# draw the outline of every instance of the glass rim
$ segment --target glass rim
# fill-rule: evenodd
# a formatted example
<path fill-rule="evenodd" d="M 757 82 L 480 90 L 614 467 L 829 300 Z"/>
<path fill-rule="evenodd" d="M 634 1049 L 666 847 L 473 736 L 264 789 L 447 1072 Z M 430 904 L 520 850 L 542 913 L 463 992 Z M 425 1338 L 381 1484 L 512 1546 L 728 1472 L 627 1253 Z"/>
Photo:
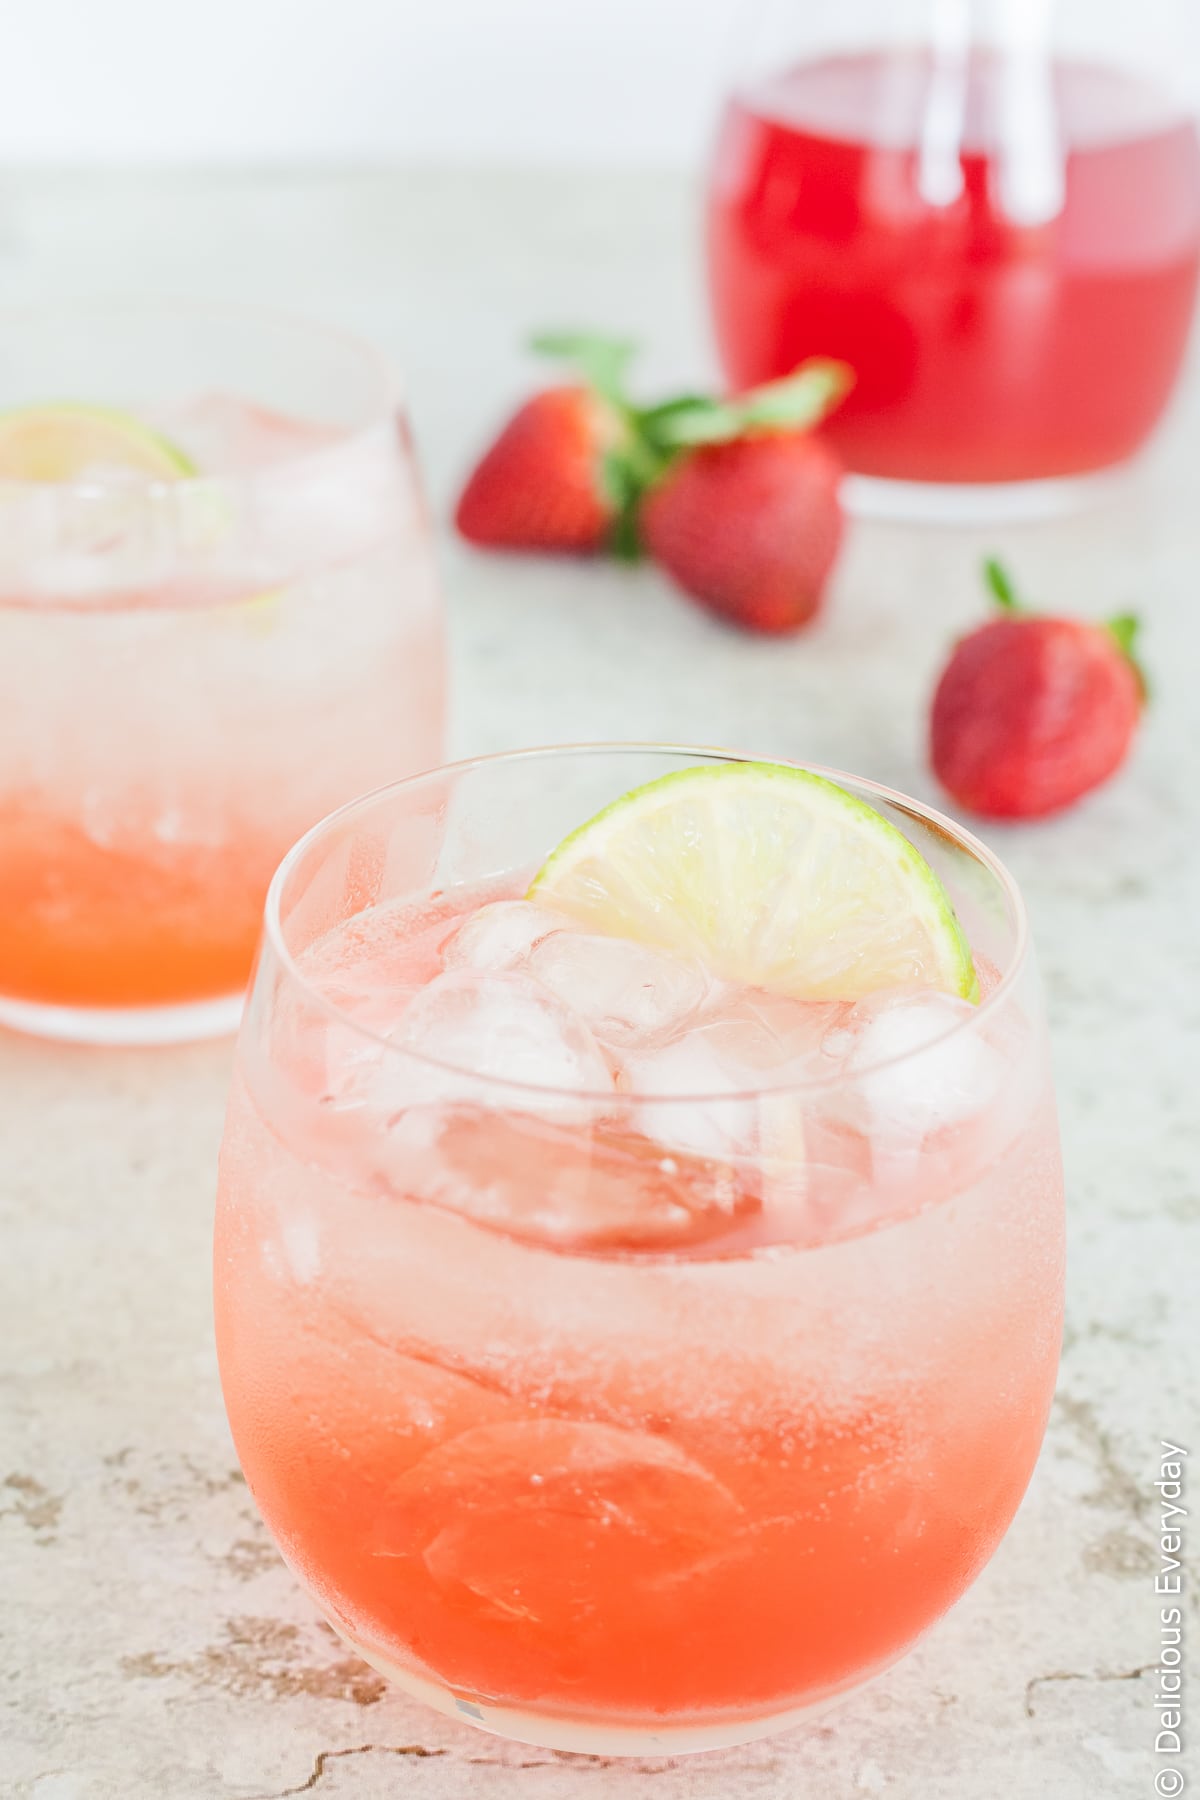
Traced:
<path fill-rule="evenodd" d="M 22 320 L 43 324 L 57 313 L 92 318 L 133 318 L 144 313 L 169 318 L 176 314 L 304 335 L 355 355 L 378 383 L 378 399 L 368 417 L 338 436 L 334 443 L 309 446 L 260 469 L 200 472 L 166 480 L 151 478 L 139 485 L 139 494 L 150 506 L 199 490 L 251 488 L 266 481 L 285 479 L 388 427 L 406 402 L 402 381 L 390 358 L 369 339 L 351 331 L 272 304 L 164 295 L 65 295 L 42 301 L 16 301 L 0 303 L 0 332 L 15 329 Z M 42 502 L 68 494 L 88 498 L 106 492 L 104 484 L 84 477 L 46 483 L 0 476 L 0 492 Z"/>
<path fill-rule="evenodd" d="M 908 1064 L 963 1033 L 975 1035 L 1009 998 L 1028 962 L 1030 943 L 1028 913 L 1017 883 L 999 857 L 973 833 L 933 807 L 878 782 L 820 764 L 752 754 L 723 747 L 615 740 L 530 746 L 459 759 L 385 784 L 345 802 L 310 827 L 287 852 L 273 875 L 264 904 L 262 939 L 284 972 L 323 1013 L 358 1036 L 411 1063 L 469 1079 L 480 1087 L 514 1095 L 524 1093 L 595 1105 L 619 1099 L 635 1110 L 644 1105 L 733 1103 L 854 1086 L 883 1071 Z M 758 1084 L 746 1089 L 661 1094 L 567 1089 L 488 1074 L 437 1059 L 383 1036 L 340 1006 L 306 976 L 285 940 L 280 904 L 285 886 L 302 859 L 322 838 L 359 812 L 366 812 L 399 793 L 439 779 L 497 765 L 529 763 L 547 758 L 607 756 L 661 756 L 720 763 L 768 763 L 777 767 L 801 769 L 865 794 L 915 817 L 965 851 L 993 877 L 1006 903 L 1015 930 L 1012 952 L 995 986 L 974 1005 L 971 1013 L 915 1047 L 854 1069 L 795 1081 Z"/>

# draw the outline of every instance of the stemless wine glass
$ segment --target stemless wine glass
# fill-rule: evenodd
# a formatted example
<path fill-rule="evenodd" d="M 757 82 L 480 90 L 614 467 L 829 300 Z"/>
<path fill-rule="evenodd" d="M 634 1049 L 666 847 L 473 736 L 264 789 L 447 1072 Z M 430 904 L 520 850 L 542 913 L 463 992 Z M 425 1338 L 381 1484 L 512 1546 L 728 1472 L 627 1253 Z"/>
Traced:
<path fill-rule="evenodd" d="M 763 0 L 723 122 L 711 176 L 708 223 L 710 286 L 719 347 L 730 382 L 739 387 L 783 374 L 811 353 L 841 357 L 856 370 L 856 387 L 826 427 L 853 472 L 852 501 L 866 511 L 949 518 L 1055 511 L 1085 494 L 1080 478 L 1130 459 L 1158 422 L 1180 372 L 1194 306 L 1200 251 L 1200 155 L 1188 82 L 1200 51 L 1195 14 L 1180 0 L 1149 0 L 1135 8 L 1084 0 L 860 0 L 821 9 L 793 0 Z"/>
<path fill-rule="evenodd" d="M 37 1033 L 98 1042 L 159 1042 L 231 1030 L 236 1023 L 270 877 L 286 847 L 321 815 L 363 789 L 437 763 L 442 750 L 443 642 L 423 499 L 392 376 L 373 350 L 334 333 L 251 309 L 165 304 L 52 305 L 0 314 L 0 660 L 5 686 L 0 732 L 0 1022 Z"/>
<path fill-rule="evenodd" d="M 887 1666 L 967 1588 L 995 1549 L 1021 1498 L 1041 1443 L 1058 1363 L 1063 1283 L 1062 1181 L 1042 1010 L 1023 906 L 1011 879 L 985 848 L 935 812 L 869 783 L 833 777 L 899 828 L 939 872 L 969 936 L 986 997 L 937 1040 L 833 1074 L 731 1094 L 531 1080 L 531 1055 L 578 1074 L 594 1066 L 573 1025 L 552 1045 L 488 945 L 448 983 L 460 1066 L 396 1039 L 405 1008 L 440 965 L 442 941 L 483 902 L 523 894 L 531 872 L 573 827 L 637 784 L 679 769 L 739 760 L 707 752 L 616 745 L 511 754 L 425 774 L 353 803 L 307 834 L 276 874 L 238 1056 L 221 1162 L 215 1250 L 216 1331 L 226 1406 L 249 1487 L 287 1561 L 346 1642 L 409 1692 L 499 1734 L 562 1749 L 601 1752 L 700 1749 L 765 1735 Z"/>

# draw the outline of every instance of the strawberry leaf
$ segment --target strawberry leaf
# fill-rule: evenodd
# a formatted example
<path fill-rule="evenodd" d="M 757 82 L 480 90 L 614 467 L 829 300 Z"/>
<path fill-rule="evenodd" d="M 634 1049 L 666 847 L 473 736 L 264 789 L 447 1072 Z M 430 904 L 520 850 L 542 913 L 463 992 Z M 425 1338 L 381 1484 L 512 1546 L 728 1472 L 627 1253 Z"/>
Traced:
<path fill-rule="evenodd" d="M 1140 621 L 1136 615 L 1124 614 L 1107 621 L 1107 628 L 1122 653 L 1131 659 L 1133 658 L 1135 641 L 1140 631 Z"/>
<path fill-rule="evenodd" d="M 847 364 L 829 359 L 813 358 L 802 364 L 792 375 L 759 387 L 740 397 L 739 406 L 745 427 L 772 426 L 801 430 L 814 428 L 843 400 L 853 386 L 854 374 Z"/>
<path fill-rule="evenodd" d="M 994 601 L 1002 610 L 1011 615 L 1023 614 L 1028 610 L 1020 601 L 1015 588 L 1004 565 L 995 557 L 988 557 L 983 564 L 983 579 Z"/>
<path fill-rule="evenodd" d="M 550 332 L 538 334 L 531 340 L 530 347 L 535 353 L 570 362 L 595 391 L 618 407 L 626 408 L 625 379 L 630 364 L 636 352 L 636 346 L 631 340 L 619 340 L 586 333 Z"/>
<path fill-rule="evenodd" d="M 1145 670 L 1136 651 L 1136 643 L 1141 627 L 1140 619 L 1135 614 L 1121 614 L 1108 621 L 1105 628 L 1123 657 L 1130 663 L 1137 680 L 1143 704 L 1147 703 L 1151 696 L 1150 684 Z"/>
<path fill-rule="evenodd" d="M 639 412 L 636 416 L 636 424 L 646 441 L 665 454 L 702 445 L 729 441 L 738 436 L 743 428 L 741 416 L 735 405 L 701 396 L 685 396 Z"/>
<path fill-rule="evenodd" d="M 648 441 L 666 454 L 702 445 L 729 442 L 756 430 L 808 431 L 816 426 L 849 390 L 854 378 L 847 365 L 827 359 L 809 359 L 791 375 L 725 400 L 688 395 L 636 413 L 635 424 Z"/>

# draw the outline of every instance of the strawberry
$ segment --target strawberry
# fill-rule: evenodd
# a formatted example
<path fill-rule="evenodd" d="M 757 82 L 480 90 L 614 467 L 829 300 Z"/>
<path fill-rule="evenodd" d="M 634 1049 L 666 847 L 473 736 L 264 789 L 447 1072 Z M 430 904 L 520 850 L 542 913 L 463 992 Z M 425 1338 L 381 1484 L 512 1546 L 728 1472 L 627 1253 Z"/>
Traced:
<path fill-rule="evenodd" d="M 461 536 L 480 546 L 585 553 L 602 549 L 616 515 L 616 507 L 605 489 L 602 473 L 604 457 L 622 434 L 618 415 L 604 399 L 584 386 L 561 386 L 538 393 L 517 411 L 475 469 L 458 501 L 456 524 Z"/>
<path fill-rule="evenodd" d="M 931 708 L 931 766 L 949 794 L 970 811 L 998 818 L 1037 817 L 1063 809 L 1106 780 L 1124 761 L 1146 700 L 1146 683 L 1133 654 L 1138 621 L 1128 614 L 1104 624 L 1036 614 L 1020 604 L 1002 567 L 992 560 L 985 567 L 986 580 L 1003 615 L 978 628 L 957 645 L 938 683 Z"/>
<path fill-rule="evenodd" d="M 794 630 L 809 621 L 817 610 L 841 541 L 843 520 L 838 494 L 842 466 L 826 444 L 802 431 L 778 431 L 749 435 L 695 449 L 680 458 L 646 496 L 639 515 L 643 541 L 652 558 L 682 587 L 710 609 L 747 628 L 774 634 Z"/>
<path fill-rule="evenodd" d="M 839 543 L 838 467 L 831 453 L 806 434 L 849 387 L 849 372 L 840 364 L 814 359 L 786 378 L 727 401 L 689 394 L 649 407 L 635 406 L 623 386 L 633 347 L 628 342 L 558 333 L 534 340 L 535 350 L 573 362 L 583 379 L 578 385 L 543 390 L 518 410 L 469 478 L 455 513 L 459 532 L 474 543 L 493 547 L 590 552 L 606 549 L 632 560 L 647 550 L 693 595 L 741 623 L 772 632 L 803 623 L 814 612 Z"/>

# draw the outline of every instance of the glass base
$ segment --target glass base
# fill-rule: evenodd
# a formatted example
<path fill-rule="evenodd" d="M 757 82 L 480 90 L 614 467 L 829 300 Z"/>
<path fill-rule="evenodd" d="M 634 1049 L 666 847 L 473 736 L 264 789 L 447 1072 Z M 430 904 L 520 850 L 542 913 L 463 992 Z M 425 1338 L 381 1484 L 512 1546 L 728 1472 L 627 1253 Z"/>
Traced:
<path fill-rule="evenodd" d="M 1066 515 L 1101 503 L 1119 478 L 1120 470 L 1106 470 L 1092 474 L 1044 480 L 991 483 L 942 483 L 893 480 L 854 474 L 848 475 L 842 487 L 847 510 L 858 517 L 926 524 L 969 526 L 1039 521 Z"/>
<path fill-rule="evenodd" d="M 243 993 L 200 1001 L 138 1008 L 70 1006 L 37 1003 L 0 996 L 0 1026 L 39 1037 L 80 1044 L 130 1047 L 178 1044 L 232 1035 L 238 1028 L 244 1004 Z"/>
<path fill-rule="evenodd" d="M 863 1677 L 813 1699 L 802 1706 L 764 1716 L 674 1723 L 648 1728 L 522 1712 L 479 1698 L 461 1696 L 388 1660 L 385 1656 L 353 1639 L 331 1620 L 331 1624 L 352 1652 L 373 1667 L 399 1689 L 446 1716 L 468 1722 L 493 1735 L 543 1749 L 598 1756 L 663 1757 L 728 1748 L 778 1734 L 812 1719 L 882 1674 L 886 1665 L 868 1670 Z"/>

